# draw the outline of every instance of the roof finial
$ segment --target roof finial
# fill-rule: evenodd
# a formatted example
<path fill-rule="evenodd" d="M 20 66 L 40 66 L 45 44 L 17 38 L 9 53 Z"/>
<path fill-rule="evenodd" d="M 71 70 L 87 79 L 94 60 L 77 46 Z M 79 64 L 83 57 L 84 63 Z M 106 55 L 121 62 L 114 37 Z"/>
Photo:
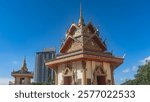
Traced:
<path fill-rule="evenodd" d="M 26 57 L 24 57 L 23 62 L 23 66 L 26 66 Z"/>
<path fill-rule="evenodd" d="M 23 64 L 21 70 L 25 71 L 29 70 L 27 68 L 26 60 L 26 57 L 24 57 L 23 62 Z"/>
<path fill-rule="evenodd" d="M 80 19 L 82 19 L 82 0 L 80 0 Z"/>
<path fill-rule="evenodd" d="M 78 24 L 78 26 L 83 26 L 84 25 L 84 21 L 82 13 L 82 0 L 80 0 L 80 16 Z"/>

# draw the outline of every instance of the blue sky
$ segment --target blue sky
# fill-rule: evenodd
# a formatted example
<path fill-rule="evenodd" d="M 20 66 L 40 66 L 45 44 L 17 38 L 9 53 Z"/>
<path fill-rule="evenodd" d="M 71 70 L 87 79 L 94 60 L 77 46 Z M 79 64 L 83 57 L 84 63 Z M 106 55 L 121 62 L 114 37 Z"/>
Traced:
<path fill-rule="evenodd" d="M 56 47 L 58 53 L 62 38 L 65 38 L 65 32 L 70 26 L 72 22 L 78 22 L 79 16 L 79 12 L 80 0 L 0 0 L 0 84 L 7 84 L 9 80 L 13 79 L 10 74 L 13 69 L 17 70 L 20 69 L 22 62 L 24 56 L 26 56 L 28 68 L 32 71 L 34 70 L 35 58 L 35 53 L 44 49 L 42 48 L 52 47 Z M 99 28 L 101 35 L 103 39 L 107 39 L 108 50 L 111 51 L 113 50 L 114 55 L 122 56 L 126 54 L 124 63 L 117 69 L 115 71 L 115 80 L 117 84 L 121 83 L 126 79 L 133 78 L 136 71 L 138 65 L 143 64 L 146 59 L 150 59 L 150 23 L 150 0 L 83 0 L 83 15 L 86 23 L 91 20 L 95 26 Z"/>

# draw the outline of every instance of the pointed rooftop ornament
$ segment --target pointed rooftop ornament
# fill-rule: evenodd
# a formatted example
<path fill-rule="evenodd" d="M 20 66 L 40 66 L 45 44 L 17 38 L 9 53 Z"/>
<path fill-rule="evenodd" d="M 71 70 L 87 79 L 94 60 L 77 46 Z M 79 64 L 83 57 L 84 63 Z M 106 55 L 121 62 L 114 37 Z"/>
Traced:
<path fill-rule="evenodd" d="M 24 56 L 23 62 L 23 66 L 26 66 L 26 58 Z"/>
<path fill-rule="evenodd" d="M 24 56 L 24 58 L 21 70 L 24 71 L 28 71 L 26 62 L 26 58 Z"/>
<path fill-rule="evenodd" d="M 84 26 L 84 24 L 85 26 L 83 17 L 82 12 L 82 0 L 80 0 L 80 18 L 79 19 L 78 26 Z"/>

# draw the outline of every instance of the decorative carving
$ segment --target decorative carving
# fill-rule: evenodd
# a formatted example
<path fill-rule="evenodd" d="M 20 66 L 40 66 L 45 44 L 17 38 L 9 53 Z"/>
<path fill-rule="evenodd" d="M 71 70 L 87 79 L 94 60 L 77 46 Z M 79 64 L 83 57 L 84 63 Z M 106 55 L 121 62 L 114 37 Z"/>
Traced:
<path fill-rule="evenodd" d="M 87 84 L 86 77 L 86 61 L 82 61 L 83 74 L 83 84 L 86 85 Z"/>
<path fill-rule="evenodd" d="M 105 76 L 105 81 L 106 79 L 106 70 L 105 72 L 102 66 L 102 65 L 98 66 L 96 66 L 94 72 L 93 71 L 93 76 L 94 80 L 93 78 L 93 84 L 95 85 L 99 84 L 97 83 L 98 79 L 97 81 L 97 76 Z"/>
<path fill-rule="evenodd" d="M 72 65 L 73 64 L 70 63 L 66 64 L 65 68 L 62 72 L 63 81 L 62 79 L 61 84 L 64 84 L 64 81 L 65 77 L 71 77 L 71 83 L 72 85 L 75 84 L 75 77 L 74 70 L 72 70 Z"/>
<path fill-rule="evenodd" d="M 54 66 L 56 67 L 53 69 L 55 76 L 55 85 L 58 85 L 58 66 Z"/>
<path fill-rule="evenodd" d="M 84 70 L 86 67 L 86 62 L 84 61 L 82 61 L 82 66 Z"/>
<path fill-rule="evenodd" d="M 69 67 L 67 67 L 62 71 L 64 77 L 66 75 L 71 75 L 72 73 Z"/>
<path fill-rule="evenodd" d="M 84 44 L 84 48 L 87 50 L 98 51 L 102 51 L 102 47 L 101 49 L 100 45 L 97 44 L 93 39 L 93 38 L 89 40 L 86 40 Z"/>
<path fill-rule="evenodd" d="M 77 83 L 77 69 L 74 69 L 73 72 L 73 82 L 75 86 Z"/>

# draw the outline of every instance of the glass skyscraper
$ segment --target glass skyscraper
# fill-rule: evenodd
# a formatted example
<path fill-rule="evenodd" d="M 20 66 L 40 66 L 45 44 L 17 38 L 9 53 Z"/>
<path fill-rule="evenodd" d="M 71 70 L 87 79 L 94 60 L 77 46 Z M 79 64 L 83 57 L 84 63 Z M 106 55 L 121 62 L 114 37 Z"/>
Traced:
<path fill-rule="evenodd" d="M 55 49 L 47 48 L 48 49 L 44 49 L 44 50 L 40 52 L 36 52 L 35 66 L 34 77 L 34 82 L 37 83 L 48 83 L 50 81 L 54 80 L 54 72 L 53 70 L 46 67 L 45 63 L 47 60 L 51 60 L 55 58 L 55 53 L 56 53 Z"/>

